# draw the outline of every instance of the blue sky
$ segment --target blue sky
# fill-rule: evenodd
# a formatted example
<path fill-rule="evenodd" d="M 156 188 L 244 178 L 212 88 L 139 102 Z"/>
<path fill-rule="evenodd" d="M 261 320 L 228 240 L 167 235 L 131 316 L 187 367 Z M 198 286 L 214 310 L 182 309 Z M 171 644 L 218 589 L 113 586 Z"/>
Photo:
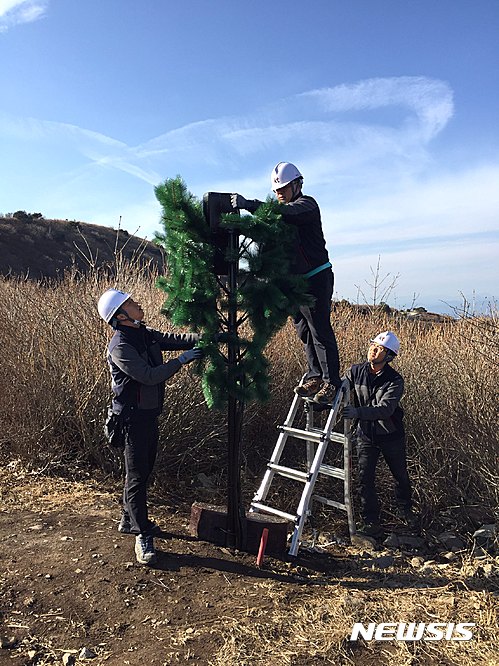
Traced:
<path fill-rule="evenodd" d="M 499 297 L 499 0 L 289 0 L 285 3 L 190 0 L 186 2 L 157 0 L 0 0 L 0 213 L 22 209 L 55 218 L 74 219 L 117 227 L 151 238 L 160 227 L 160 209 L 154 195 L 154 186 L 179 173 L 197 197 L 208 191 L 239 192 L 249 198 L 265 198 L 270 191 L 270 170 L 279 161 L 293 161 L 304 174 L 304 191 L 318 199 L 335 276 L 335 297 L 355 301 L 372 300 L 372 274 L 380 257 L 380 276 L 398 277 L 387 301 L 400 308 L 416 304 L 438 312 L 462 304 L 462 294 L 480 307 Z"/>

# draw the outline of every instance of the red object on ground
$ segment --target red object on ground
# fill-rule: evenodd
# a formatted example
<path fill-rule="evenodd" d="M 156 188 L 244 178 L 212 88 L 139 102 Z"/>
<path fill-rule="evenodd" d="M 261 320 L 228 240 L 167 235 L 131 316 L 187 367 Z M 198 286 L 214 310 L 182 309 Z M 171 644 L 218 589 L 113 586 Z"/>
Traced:
<path fill-rule="evenodd" d="M 265 553 L 268 537 L 269 532 L 268 528 L 263 528 L 262 533 L 259 550 L 257 557 L 256 563 L 259 568 L 262 565 Z"/>

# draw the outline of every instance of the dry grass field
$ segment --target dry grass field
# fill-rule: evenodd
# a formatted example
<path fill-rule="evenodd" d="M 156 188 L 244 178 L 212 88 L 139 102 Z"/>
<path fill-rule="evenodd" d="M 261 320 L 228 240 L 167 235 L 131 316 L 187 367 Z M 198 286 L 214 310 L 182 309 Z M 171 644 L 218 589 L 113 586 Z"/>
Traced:
<path fill-rule="evenodd" d="M 223 503 L 225 491 L 225 415 L 206 409 L 198 379 L 189 368 L 174 377 L 167 390 L 167 404 L 161 424 L 161 449 L 151 494 L 152 514 L 166 530 L 158 541 L 159 566 L 147 570 L 134 564 L 130 538 L 116 533 L 121 464 L 103 444 L 102 419 L 110 395 L 105 350 L 110 331 L 98 318 L 95 301 L 110 284 L 96 272 L 86 276 L 74 275 L 51 285 L 0 278 L 1 417 L 0 446 L 0 638 L 0 664 L 35 664 L 84 663 L 119 665 L 192 663 L 225 666 L 343 664 L 431 665 L 436 664 L 498 664 L 497 597 L 499 589 L 497 552 L 478 559 L 471 554 L 472 533 L 484 523 L 493 523 L 498 502 L 498 313 L 439 323 L 413 322 L 396 314 L 368 313 L 344 305 L 332 313 L 343 367 L 363 359 L 368 339 L 381 330 L 394 329 L 403 344 L 396 366 L 406 379 L 405 407 L 410 470 L 427 547 L 420 552 L 379 546 L 364 552 L 330 536 L 344 533 L 343 518 L 325 510 L 317 517 L 318 547 L 304 547 L 295 562 L 270 558 L 259 569 L 252 555 L 227 551 L 188 536 L 189 505 L 195 500 Z M 242 483 L 245 503 L 253 494 L 290 402 L 291 388 L 301 375 L 304 359 L 290 323 L 268 345 L 273 398 L 265 405 L 248 405 L 244 425 Z M 472 641 L 348 641 L 353 622 L 474 622 Z M 168 331 L 169 324 L 159 313 L 163 298 L 152 279 L 123 264 L 116 281 L 142 303 L 151 325 Z M 435 537 L 446 529 L 460 536 L 464 547 L 451 556 Z M 389 475 L 380 469 L 379 481 L 386 520 L 390 520 L 391 488 Z M 91 661 L 79 656 L 84 646 L 93 652 Z"/>

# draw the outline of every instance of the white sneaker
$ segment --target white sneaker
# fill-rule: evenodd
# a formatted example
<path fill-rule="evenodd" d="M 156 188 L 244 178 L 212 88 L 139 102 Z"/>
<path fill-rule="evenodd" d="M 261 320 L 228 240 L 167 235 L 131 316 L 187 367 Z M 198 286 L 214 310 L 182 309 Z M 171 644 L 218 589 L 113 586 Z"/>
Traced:
<path fill-rule="evenodd" d="M 154 563 L 156 560 L 156 552 L 154 548 L 153 537 L 149 535 L 137 535 L 135 541 L 135 552 L 137 561 L 141 564 L 148 565 Z"/>

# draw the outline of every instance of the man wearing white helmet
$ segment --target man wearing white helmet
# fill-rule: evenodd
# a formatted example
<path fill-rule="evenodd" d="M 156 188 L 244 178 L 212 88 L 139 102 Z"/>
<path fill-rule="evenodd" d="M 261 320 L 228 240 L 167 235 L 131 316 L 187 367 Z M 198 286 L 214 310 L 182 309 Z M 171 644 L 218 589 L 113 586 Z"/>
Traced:
<path fill-rule="evenodd" d="M 148 518 L 147 497 L 147 483 L 155 461 L 158 443 L 158 416 L 162 412 L 165 392 L 165 382 L 187 364 L 201 357 L 202 351 L 194 346 L 199 340 L 198 334 L 165 334 L 145 326 L 143 322 L 144 313 L 141 307 L 129 293 L 114 289 L 109 289 L 99 298 L 98 311 L 103 320 L 114 328 L 115 332 L 109 344 L 107 360 L 110 368 L 113 397 L 112 402 L 112 413 L 118 416 L 118 426 L 121 432 L 126 474 L 123 495 L 123 509 L 118 531 L 136 535 L 135 550 L 137 561 L 142 564 L 152 564 L 156 558 L 152 534 L 159 528 Z M 187 350 L 177 358 L 163 363 L 162 351 Z"/>
<path fill-rule="evenodd" d="M 313 198 L 302 193 L 303 176 L 296 166 L 288 162 L 279 162 L 271 172 L 271 184 L 278 200 L 282 204 L 281 213 L 283 221 L 292 226 L 295 231 L 296 239 L 294 250 L 293 272 L 302 275 L 307 279 L 309 287 L 308 291 L 315 299 L 313 306 L 302 306 L 294 321 L 297 332 L 304 345 L 308 364 L 308 370 L 302 383 L 294 389 L 297 394 L 323 404 L 331 404 L 341 383 L 337 342 L 331 324 L 330 315 L 334 281 L 334 276 L 328 254 L 322 227 L 320 210 L 317 202 Z M 257 200 L 247 200 L 239 194 L 232 194 L 232 205 L 234 209 L 244 209 L 254 213 L 263 202 Z"/>
<path fill-rule="evenodd" d="M 354 434 L 357 445 L 362 523 L 359 531 L 369 536 L 377 538 L 383 535 L 380 519 L 380 507 L 375 484 L 376 465 L 381 453 L 395 480 L 395 494 L 398 513 L 410 527 L 415 527 L 416 519 L 412 511 L 412 490 L 407 470 L 405 432 L 403 421 L 403 412 L 400 402 L 404 389 L 403 377 L 389 365 L 399 352 L 400 344 L 398 338 L 393 332 L 385 331 L 373 338 L 368 349 L 366 362 L 351 367 L 345 375 L 353 391 L 354 405 L 344 407 L 344 418 L 354 419 Z"/>

